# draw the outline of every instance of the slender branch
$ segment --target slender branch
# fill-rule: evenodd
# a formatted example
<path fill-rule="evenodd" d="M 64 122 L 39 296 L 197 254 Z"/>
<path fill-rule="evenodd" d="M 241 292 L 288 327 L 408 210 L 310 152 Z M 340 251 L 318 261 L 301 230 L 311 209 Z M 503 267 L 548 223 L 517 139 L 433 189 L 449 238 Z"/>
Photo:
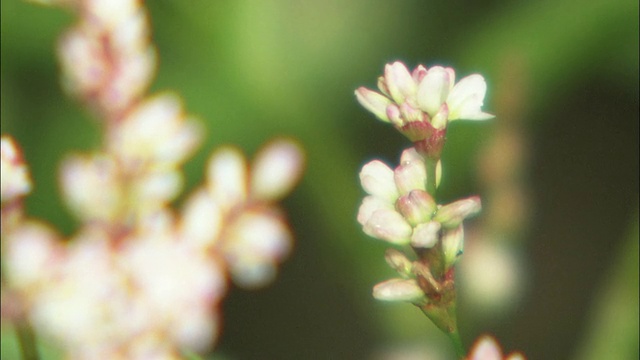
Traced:
<path fill-rule="evenodd" d="M 456 352 L 456 356 L 460 359 L 462 360 L 466 358 L 466 353 L 459 334 L 457 328 L 454 332 L 448 333 L 449 337 L 451 340 L 454 346 Z"/>
<path fill-rule="evenodd" d="M 15 328 L 17 339 L 20 349 L 22 355 L 22 359 L 27 360 L 39 360 L 39 355 L 36 346 L 35 336 L 32 330 L 28 324 L 24 323 L 19 324 L 15 322 Z"/>

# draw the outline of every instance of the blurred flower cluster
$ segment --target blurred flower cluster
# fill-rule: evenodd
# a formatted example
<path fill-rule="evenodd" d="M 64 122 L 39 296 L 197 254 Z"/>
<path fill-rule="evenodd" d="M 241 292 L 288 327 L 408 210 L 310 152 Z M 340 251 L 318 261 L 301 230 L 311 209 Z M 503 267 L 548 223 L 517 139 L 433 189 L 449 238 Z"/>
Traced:
<path fill-rule="evenodd" d="M 261 149 L 250 165 L 238 148 L 226 147 L 214 151 L 207 164 L 205 182 L 188 195 L 181 209 L 175 211 L 170 204 L 182 190 L 183 176 L 180 168 L 201 142 L 202 126 L 198 120 L 185 114 L 179 97 L 171 93 L 145 96 L 156 66 L 155 50 L 149 41 L 149 25 L 146 10 L 135 0 L 71 0 L 54 2 L 76 12 L 80 21 L 63 36 L 58 47 L 65 89 L 94 112 L 101 121 L 105 134 L 103 147 L 90 153 L 69 155 L 62 163 L 60 177 L 63 199 L 82 225 L 68 240 L 46 223 L 23 214 L 23 198 L 32 188 L 27 166 L 15 141 L 6 135 L 2 139 L 2 235 L 3 293 L 10 293 L 16 306 L 3 305 L 3 314 L 31 324 L 37 333 L 51 339 L 61 346 L 69 359 L 158 359 L 181 358 L 184 351 L 204 352 L 213 345 L 219 330 L 219 304 L 227 289 L 227 277 L 242 287 L 253 288 L 266 285 L 274 278 L 278 265 L 290 252 L 293 239 L 282 212 L 275 203 L 290 192 L 301 176 L 304 159 L 301 148 L 293 141 L 285 139 L 274 140 Z"/>
<path fill-rule="evenodd" d="M 470 351 L 467 360 L 525 360 L 525 356 L 518 352 L 512 353 L 504 357 L 500 346 L 492 336 L 484 335 L 477 339 Z"/>

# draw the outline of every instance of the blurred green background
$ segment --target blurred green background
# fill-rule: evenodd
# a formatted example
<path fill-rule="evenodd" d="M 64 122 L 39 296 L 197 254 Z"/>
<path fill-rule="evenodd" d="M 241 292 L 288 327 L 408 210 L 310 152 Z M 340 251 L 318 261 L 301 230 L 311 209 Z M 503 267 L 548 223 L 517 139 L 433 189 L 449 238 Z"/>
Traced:
<path fill-rule="evenodd" d="M 188 112 L 200 116 L 208 127 L 208 137 L 199 152 L 186 166 L 188 188 L 202 180 L 204 162 L 216 145 L 234 143 L 251 155 L 272 136 L 285 135 L 297 138 L 307 151 L 307 170 L 302 183 L 284 203 L 297 239 L 295 250 L 273 285 L 261 291 L 232 290 L 223 303 L 223 331 L 214 353 L 221 359 L 381 359 L 397 349 L 423 349 L 450 358 L 450 344 L 414 306 L 382 303 L 372 300 L 371 286 L 394 275 L 382 259 L 386 245 L 363 234 L 354 218 L 363 194 L 357 179 L 361 165 L 375 157 L 394 164 L 409 142 L 358 105 L 352 92 L 359 86 L 374 87 L 385 63 L 402 59 L 408 66 L 440 64 L 455 67 L 458 78 L 479 71 L 489 83 L 484 110 L 496 114 L 496 119 L 486 123 L 458 122 L 450 126 L 443 160 L 445 173 L 439 195 L 442 202 L 480 193 L 489 209 L 469 225 L 516 255 L 521 285 L 508 301 L 489 310 L 473 300 L 477 295 L 461 279 L 459 324 L 467 347 L 481 333 L 494 333 L 506 350 L 523 350 L 530 359 L 638 359 L 638 145 L 639 141 L 638 2 L 633 0 L 440 1 L 326 0 L 321 1 L 159 0 L 148 2 L 159 59 L 159 72 L 151 91 L 174 90 L 183 97 Z M 11 133 L 23 147 L 37 185 L 27 201 L 29 214 L 47 219 L 70 235 L 76 224 L 61 204 L 57 188 L 57 167 L 65 153 L 96 148 L 101 140 L 97 123 L 60 89 L 55 52 L 56 39 L 75 21 L 71 14 L 14 0 L 1 0 L 1 103 L 2 133 Z M 2 357 L 10 359 L 14 354 L 3 345 Z M 500 191 L 503 181 L 514 193 Z M 514 154 L 515 165 L 502 157 Z"/>

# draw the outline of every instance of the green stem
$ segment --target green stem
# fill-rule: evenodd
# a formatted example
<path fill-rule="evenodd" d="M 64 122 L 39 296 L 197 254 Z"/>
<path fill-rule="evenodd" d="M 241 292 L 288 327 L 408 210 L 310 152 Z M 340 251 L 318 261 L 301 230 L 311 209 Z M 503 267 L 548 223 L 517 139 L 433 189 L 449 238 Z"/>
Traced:
<path fill-rule="evenodd" d="M 459 333 L 456 328 L 456 331 L 448 334 L 454 346 L 458 359 L 465 359 L 466 355 L 466 353 L 460 337 Z"/>
<path fill-rule="evenodd" d="M 17 339 L 22 355 L 22 359 L 27 360 L 38 360 L 39 356 L 36 347 L 35 337 L 31 329 L 28 324 L 19 324 L 15 323 L 15 328 Z"/>
<path fill-rule="evenodd" d="M 425 156 L 425 163 L 427 179 L 426 180 L 426 190 L 435 200 L 436 196 L 436 171 L 438 160 L 432 159 Z"/>

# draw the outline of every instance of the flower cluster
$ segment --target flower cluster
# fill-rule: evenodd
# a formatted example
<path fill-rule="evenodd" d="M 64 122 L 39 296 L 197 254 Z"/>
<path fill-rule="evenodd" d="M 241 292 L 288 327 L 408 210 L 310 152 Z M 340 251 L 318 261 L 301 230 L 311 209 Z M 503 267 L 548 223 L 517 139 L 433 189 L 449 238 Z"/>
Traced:
<path fill-rule="evenodd" d="M 430 156 L 438 157 L 444 142 L 444 135 L 448 122 L 460 119 L 475 120 L 485 120 L 494 117 L 481 111 L 486 90 L 486 83 L 481 75 L 475 74 L 465 77 L 455 84 L 455 71 L 451 68 L 436 66 L 429 68 L 420 65 L 411 72 L 400 62 L 386 65 L 384 75 L 378 79 L 378 87 L 382 94 L 363 87 L 358 88 L 355 93 L 360 104 L 384 122 L 389 122 L 404 135 L 414 142 L 418 150 Z"/>
<path fill-rule="evenodd" d="M 219 332 L 219 304 L 226 292 L 229 278 L 238 286 L 253 288 L 266 285 L 275 277 L 278 265 L 292 249 L 293 237 L 276 202 L 291 191 L 301 176 L 304 159 L 300 146 L 288 139 L 273 140 L 260 150 L 251 165 L 240 151 L 232 147 L 220 148 L 211 155 L 206 167 L 206 180 L 187 197 L 181 209 L 175 211 L 170 204 L 181 192 L 183 180 L 181 166 L 195 151 L 201 140 L 202 126 L 198 120 L 185 114 L 179 97 L 171 92 L 145 97 L 144 91 L 148 86 L 155 67 L 155 51 L 148 41 L 149 26 L 145 9 L 136 0 L 70 0 L 55 3 L 73 8 L 80 16 L 80 22 L 62 38 L 59 49 L 65 88 L 74 96 L 95 111 L 105 128 L 104 147 L 93 152 L 67 156 L 61 167 L 60 181 L 64 200 L 81 225 L 67 240 L 47 223 L 22 215 L 22 200 L 31 187 L 27 168 L 17 147 L 10 138 L 2 137 L 2 229 L 3 285 L 21 305 L 15 317 L 31 324 L 38 334 L 54 340 L 69 358 L 94 359 L 180 359 L 184 351 L 202 352 L 210 348 Z"/>
<path fill-rule="evenodd" d="M 488 119 L 493 116 L 481 111 L 486 89 L 485 80 L 477 74 L 466 77 L 456 84 L 454 69 L 435 66 L 428 69 L 420 64 L 412 73 L 400 62 L 386 65 L 384 76 L 380 77 L 378 83 L 381 94 L 362 87 L 355 91 L 358 101 L 381 120 L 390 123 L 415 145 L 402 153 L 399 166 L 393 169 L 376 159 L 368 163 L 360 171 L 361 185 L 367 193 L 358 211 L 357 219 L 366 234 L 404 248 L 406 252 L 390 248 L 386 254 L 386 262 L 401 276 L 373 286 L 373 296 L 380 300 L 409 302 L 419 307 L 454 343 L 459 356 L 464 354 L 457 328 L 454 265 L 463 251 L 464 235 L 462 221 L 481 210 L 480 198 L 475 196 L 441 206 L 436 200 L 436 190 L 440 180 L 440 159 L 448 122 L 459 119 L 480 120 Z"/>
<path fill-rule="evenodd" d="M 395 245 L 410 245 L 414 250 L 421 251 L 438 247 L 442 253 L 443 269 L 438 273 L 446 273 L 453 266 L 463 250 L 463 220 L 479 212 L 481 208 L 480 199 L 475 197 L 459 200 L 447 205 L 437 205 L 432 195 L 426 191 L 427 177 L 424 160 L 413 147 L 402 152 L 399 165 L 393 170 L 379 160 L 372 161 L 365 165 L 360 173 L 361 184 L 369 195 L 365 197 L 359 209 L 357 219 L 366 234 Z M 396 250 L 387 252 L 387 262 L 401 274 L 402 279 L 394 279 L 377 285 L 374 289 L 374 297 L 383 300 L 392 300 L 412 301 L 406 297 L 411 293 L 416 300 L 423 300 L 424 294 L 415 278 L 422 274 L 419 269 L 424 269 L 420 261 L 412 262 L 402 253 Z"/>
<path fill-rule="evenodd" d="M 66 241 L 49 226 L 39 221 L 28 219 L 11 229 L 3 239 L 5 266 L 9 286 L 20 294 L 31 322 L 39 332 L 53 338 L 74 358 L 148 358 L 162 355 L 179 358 L 179 350 L 204 351 L 213 343 L 219 328 L 217 305 L 225 294 L 227 273 L 239 286 L 254 287 L 267 284 L 275 276 L 276 264 L 286 256 L 291 248 L 292 238 L 281 211 L 272 203 L 290 190 L 299 176 L 302 158 L 299 148 L 293 142 L 281 140 L 272 143 L 261 151 L 250 171 L 242 154 L 232 149 L 220 149 L 209 160 L 206 184 L 194 191 L 179 214 L 165 207 L 147 214 L 131 228 L 116 234 L 114 225 L 87 220 L 75 236 Z M 99 178 L 100 169 L 87 169 L 85 177 Z M 100 207 L 101 196 L 92 199 L 94 207 Z"/>

